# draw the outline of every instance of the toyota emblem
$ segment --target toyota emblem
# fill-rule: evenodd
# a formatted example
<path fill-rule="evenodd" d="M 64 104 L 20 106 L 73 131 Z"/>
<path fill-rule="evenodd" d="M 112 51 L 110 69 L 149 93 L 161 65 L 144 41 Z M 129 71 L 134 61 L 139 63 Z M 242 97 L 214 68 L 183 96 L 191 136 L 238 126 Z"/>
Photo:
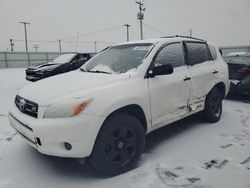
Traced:
<path fill-rule="evenodd" d="M 25 102 L 26 103 L 24 99 L 22 99 L 20 100 L 18 105 L 21 111 L 24 111 L 25 106 Z"/>

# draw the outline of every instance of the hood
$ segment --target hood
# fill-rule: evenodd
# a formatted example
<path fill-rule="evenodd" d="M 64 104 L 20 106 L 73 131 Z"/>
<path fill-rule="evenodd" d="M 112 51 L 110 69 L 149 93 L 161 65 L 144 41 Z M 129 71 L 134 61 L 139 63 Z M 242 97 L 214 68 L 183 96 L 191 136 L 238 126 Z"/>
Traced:
<path fill-rule="evenodd" d="M 70 95 L 71 97 L 80 93 L 81 93 L 81 96 L 74 96 L 77 97 L 83 97 L 95 91 L 93 90 L 98 87 L 102 87 L 108 84 L 112 84 L 115 82 L 121 81 L 130 77 L 126 74 L 111 74 L 95 73 L 81 72 L 80 70 L 76 70 L 71 72 L 51 77 L 39 81 L 28 85 L 21 89 L 19 93 L 20 96 L 26 99 L 37 103 L 41 106 L 46 106 L 50 105 L 53 101 L 66 96 Z"/>
<path fill-rule="evenodd" d="M 63 65 L 58 63 L 52 62 L 48 62 L 50 63 L 44 63 L 36 65 L 31 65 L 33 66 L 28 67 L 28 69 L 37 70 L 44 70 L 53 69 L 61 65 Z"/>

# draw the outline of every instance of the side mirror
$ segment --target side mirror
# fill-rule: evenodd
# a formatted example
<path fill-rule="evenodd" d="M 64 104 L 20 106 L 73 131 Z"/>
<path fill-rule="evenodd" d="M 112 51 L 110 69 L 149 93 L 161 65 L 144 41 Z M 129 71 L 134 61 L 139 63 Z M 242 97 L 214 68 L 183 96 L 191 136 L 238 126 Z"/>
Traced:
<path fill-rule="evenodd" d="M 159 64 L 155 65 L 151 70 L 148 71 L 149 78 L 150 76 L 151 78 L 156 76 L 159 75 L 168 75 L 173 73 L 173 68 L 172 64 Z"/>

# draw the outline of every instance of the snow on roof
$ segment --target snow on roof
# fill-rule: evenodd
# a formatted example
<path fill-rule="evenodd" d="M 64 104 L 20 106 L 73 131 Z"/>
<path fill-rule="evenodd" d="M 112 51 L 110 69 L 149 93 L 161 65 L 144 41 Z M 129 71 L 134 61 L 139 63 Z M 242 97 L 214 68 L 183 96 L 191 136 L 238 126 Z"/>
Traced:
<path fill-rule="evenodd" d="M 191 41 L 201 41 L 201 40 L 193 38 L 180 37 L 170 36 L 171 37 L 155 38 L 150 39 L 138 40 L 131 41 L 120 43 L 113 45 L 114 46 L 129 44 L 135 44 L 146 43 L 150 43 L 154 44 L 160 41 L 166 41 L 164 42 L 171 41 L 184 41 L 182 40 Z"/>

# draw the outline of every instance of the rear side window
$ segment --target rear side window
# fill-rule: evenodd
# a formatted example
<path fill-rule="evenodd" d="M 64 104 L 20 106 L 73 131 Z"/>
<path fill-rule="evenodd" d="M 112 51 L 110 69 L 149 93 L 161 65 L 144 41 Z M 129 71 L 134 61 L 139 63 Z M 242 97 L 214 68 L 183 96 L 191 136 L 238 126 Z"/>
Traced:
<path fill-rule="evenodd" d="M 162 49 L 158 54 L 155 61 L 155 64 L 172 64 L 174 68 L 175 67 L 179 67 L 184 65 L 184 58 L 182 44 L 180 43 L 173 43 L 168 45 L 163 48 Z"/>
<path fill-rule="evenodd" d="M 188 55 L 188 61 L 189 65 L 194 65 L 202 63 L 210 60 L 210 57 L 209 52 L 207 46 L 205 43 L 191 42 L 186 42 L 186 44 Z"/>
<path fill-rule="evenodd" d="M 213 60 L 216 60 L 217 58 L 217 52 L 215 46 L 211 45 L 209 45 L 209 47 L 212 57 Z"/>

